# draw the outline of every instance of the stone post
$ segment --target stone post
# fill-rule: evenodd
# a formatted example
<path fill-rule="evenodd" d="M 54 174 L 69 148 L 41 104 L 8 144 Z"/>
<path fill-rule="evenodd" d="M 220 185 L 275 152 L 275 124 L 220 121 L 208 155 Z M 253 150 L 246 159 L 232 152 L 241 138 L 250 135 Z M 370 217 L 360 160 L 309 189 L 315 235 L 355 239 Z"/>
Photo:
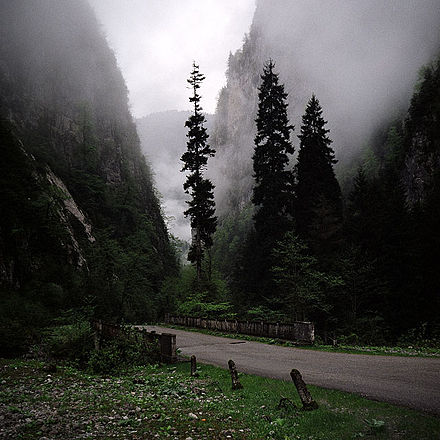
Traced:
<path fill-rule="evenodd" d="M 169 363 L 173 363 L 177 361 L 176 346 L 176 335 L 174 334 L 164 333 L 160 335 L 160 347 L 161 357 L 162 361 Z"/>
<path fill-rule="evenodd" d="M 313 399 L 305 384 L 299 371 L 293 368 L 290 375 L 294 383 L 300 397 L 301 401 L 303 405 L 303 410 L 313 410 L 318 408 L 317 403 Z"/>
<path fill-rule="evenodd" d="M 242 389 L 243 387 L 238 378 L 238 372 L 237 372 L 235 364 L 233 360 L 229 360 L 228 363 L 229 368 L 231 376 L 232 382 L 232 390 Z"/>
<path fill-rule="evenodd" d="M 191 358 L 191 377 L 197 377 L 200 375 L 197 372 L 196 356 L 194 355 L 192 355 Z"/>

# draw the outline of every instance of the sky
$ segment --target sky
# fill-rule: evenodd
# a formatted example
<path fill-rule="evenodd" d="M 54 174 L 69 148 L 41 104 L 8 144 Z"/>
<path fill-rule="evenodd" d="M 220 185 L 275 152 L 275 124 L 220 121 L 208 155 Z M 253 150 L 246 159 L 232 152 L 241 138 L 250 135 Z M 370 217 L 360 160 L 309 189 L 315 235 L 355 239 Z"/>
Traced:
<path fill-rule="evenodd" d="M 225 74 L 229 52 L 237 50 L 242 44 L 245 33 L 249 31 L 255 7 L 255 0 L 88 0 L 95 11 L 110 45 L 115 52 L 117 60 L 128 86 L 132 113 L 136 117 L 141 117 L 151 113 L 172 109 L 185 110 L 190 108 L 188 100 L 190 92 L 187 88 L 187 80 L 194 60 L 200 66 L 200 70 L 207 77 L 201 89 L 203 110 L 209 113 L 214 113 L 218 94 L 226 82 Z"/>

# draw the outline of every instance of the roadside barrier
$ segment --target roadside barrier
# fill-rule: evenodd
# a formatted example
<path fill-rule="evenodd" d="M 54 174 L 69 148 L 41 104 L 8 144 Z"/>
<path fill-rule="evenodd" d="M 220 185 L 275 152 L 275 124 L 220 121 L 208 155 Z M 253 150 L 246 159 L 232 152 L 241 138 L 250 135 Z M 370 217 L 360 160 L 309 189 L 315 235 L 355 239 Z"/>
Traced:
<path fill-rule="evenodd" d="M 231 320 L 217 320 L 184 316 L 178 316 L 169 314 L 165 314 L 165 323 L 183 326 L 213 330 L 221 332 L 242 334 L 256 336 L 282 339 L 291 341 L 300 344 L 314 344 L 314 324 L 311 322 L 295 322 L 287 324 L 264 322 L 254 322 Z"/>

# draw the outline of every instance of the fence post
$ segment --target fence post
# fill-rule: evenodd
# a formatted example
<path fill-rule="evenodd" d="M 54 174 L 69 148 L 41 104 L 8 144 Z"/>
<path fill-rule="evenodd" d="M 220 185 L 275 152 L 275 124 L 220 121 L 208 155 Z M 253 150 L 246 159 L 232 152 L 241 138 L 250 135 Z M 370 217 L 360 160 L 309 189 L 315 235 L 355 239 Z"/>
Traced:
<path fill-rule="evenodd" d="M 169 363 L 173 363 L 177 361 L 176 346 L 176 334 L 162 333 L 160 336 L 160 344 L 161 360 Z"/>

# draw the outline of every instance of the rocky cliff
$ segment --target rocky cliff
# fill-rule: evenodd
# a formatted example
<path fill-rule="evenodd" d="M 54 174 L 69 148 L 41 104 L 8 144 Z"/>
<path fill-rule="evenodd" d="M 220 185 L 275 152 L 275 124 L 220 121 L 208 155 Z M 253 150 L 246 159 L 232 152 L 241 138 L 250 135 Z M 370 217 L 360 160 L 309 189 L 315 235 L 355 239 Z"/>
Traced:
<path fill-rule="evenodd" d="M 25 289 L 54 283 L 70 297 L 73 278 L 83 279 L 76 284 L 76 296 L 92 295 L 98 309 L 111 315 L 130 317 L 153 315 L 161 280 L 175 263 L 167 232 L 153 184 L 150 169 L 141 153 L 136 127 L 128 108 L 127 90 L 113 53 L 109 48 L 90 7 L 86 1 L 19 0 L 0 3 L 0 98 L 2 165 L 2 217 L 0 221 L 0 281 L 3 289 Z M 138 266 L 129 262 L 130 257 Z"/>

